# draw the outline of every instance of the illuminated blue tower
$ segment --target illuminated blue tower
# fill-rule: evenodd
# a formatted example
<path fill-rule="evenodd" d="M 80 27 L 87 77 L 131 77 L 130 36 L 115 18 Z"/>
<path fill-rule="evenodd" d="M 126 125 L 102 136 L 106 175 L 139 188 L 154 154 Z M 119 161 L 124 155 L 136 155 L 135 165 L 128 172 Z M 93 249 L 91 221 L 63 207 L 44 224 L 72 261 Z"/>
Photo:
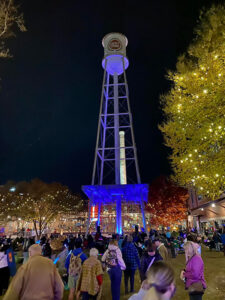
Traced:
<path fill-rule="evenodd" d="M 126 48 L 128 41 L 126 37 L 120 33 L 110 33 L 103 38 L 102 44 L 104 48 L 104 57 L 102 61 L 102 65 L 104 72 L 100 108 L 97 137 L 92 178 L 92 185 L 81 187 L 89 199 L 89 206 L 87 230 L 88 233 L 90 222 L 91 210 L 93 206 L 98 206 L 98 225 L 100 225 L 100 217 L 102 205 L 116 205 L 116 226 L 115 231 L 120 234 L 123 232 L 122 219 L 122 205 L 125 203 L 138 204 L 142 213 L 143 227 L 146 227 L 144 208 L 144 204 L 147 200 L 148 194 L 148 185 L 141 183 L 140 175 L 137 157 L 137 153 L 134 136 L 132 121 L 132 116 L 129 101 L 128 87 L 125 70 L 128 68 L 129 62 L 126 56 Z"/>

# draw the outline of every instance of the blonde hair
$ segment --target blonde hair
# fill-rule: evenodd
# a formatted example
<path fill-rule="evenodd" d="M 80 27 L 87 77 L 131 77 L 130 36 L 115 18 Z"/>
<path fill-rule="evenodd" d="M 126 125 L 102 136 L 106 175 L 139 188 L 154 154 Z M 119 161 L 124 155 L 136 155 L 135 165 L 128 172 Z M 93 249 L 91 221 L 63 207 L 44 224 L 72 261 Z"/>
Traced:
<path fill-rule="evenodd" d="M 110 239 L 109 245 L 113 245 L 118 246 L 118 241 L 114 239 L 112 239 L 111 241 Z"/>
<path fill-rule="evenodd" d="M 183 249 L 184 247 L 185 252 L 186 262 L 188 262 L 188 260 L 189 260 L 194 256 L 198 254 L 198 249 L 195 244 L 196 243 L 194 243 L 190 241 L 189 241 L 185 243 Z"/>
<path fill-rule="evenodd" d="M 152 300 L 161 300 L 164 294 L 166 293 L 173 282 L 175 277 L 173 269 L 168 265 L 165 263 L 160 261 L 153 264 L 147 274 L 147 282 L 149 285 L 149 290 L 144 299 L 145 300 L 151 299 Z"/>

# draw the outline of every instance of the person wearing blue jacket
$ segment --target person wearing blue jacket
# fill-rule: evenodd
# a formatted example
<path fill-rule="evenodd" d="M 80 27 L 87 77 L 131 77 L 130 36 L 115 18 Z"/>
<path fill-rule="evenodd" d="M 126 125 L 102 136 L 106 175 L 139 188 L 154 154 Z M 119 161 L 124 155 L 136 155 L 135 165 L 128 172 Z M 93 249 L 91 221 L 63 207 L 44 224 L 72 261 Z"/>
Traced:
<path fill-rule="evenodd" d="M 6 250 L 8 265 L 10 271 L 10 275 L 11 277 L 15 276 L 16 272 L 16 267 L 15 256 L 12 248 L 10 247 Z"/>
<path fill-rule="evenodd" d="M 124 278 L 125 290 L 125 294 L 129 293 L 128 292 L 128 281 L 130 278 L 130 291 L 131 293 L 134 292 L 134 284 L 135 272 L 138 267 L 140 270 L 140 261 L 137 249 L 134 244 L 133 242 L 133 238 L 130 234 L 127 238 L 127 242 L 122 249 L 122 255 L 126 266 L 126 270 L 124 270 Z"/>

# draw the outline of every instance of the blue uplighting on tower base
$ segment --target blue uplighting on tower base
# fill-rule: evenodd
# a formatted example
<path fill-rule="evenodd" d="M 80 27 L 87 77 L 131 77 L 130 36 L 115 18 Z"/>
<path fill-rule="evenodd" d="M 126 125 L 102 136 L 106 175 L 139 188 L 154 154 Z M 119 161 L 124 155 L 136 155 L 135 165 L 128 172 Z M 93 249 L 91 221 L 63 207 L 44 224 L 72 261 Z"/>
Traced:
<path fill-rule="evenodd" d="M 99 209 L 98 214 L 98 225 L 100 225 L 100 210 L 102 205 L 111 205 L 116 204 L 116 229 L 117 233 L 122 234 L 123 229 L 122 226 L 122 212 L 121 208 L 122 204 L 137 204 L 141 206 L 141 209 L 144 229 L 146 230 L 146 226 L 144 208 L 144 202 L 147 202 L 148 198 L 148 184 L 127 184 L 125 185 L 92 185 L 82 186 L 82 191 L 86 194 L 90 201 L 90 205 L 93 206 L 98 205 Z"/>

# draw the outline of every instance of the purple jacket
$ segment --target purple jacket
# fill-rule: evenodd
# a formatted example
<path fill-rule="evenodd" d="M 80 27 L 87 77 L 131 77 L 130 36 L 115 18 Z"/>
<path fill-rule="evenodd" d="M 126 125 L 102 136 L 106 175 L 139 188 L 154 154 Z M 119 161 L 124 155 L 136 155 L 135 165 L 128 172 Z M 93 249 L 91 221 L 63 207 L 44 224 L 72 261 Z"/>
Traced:
<path fill-rule="evenodd" d="M 188 261 L 184 274 L 186 281 L 185 285 L 187 289 L 193 283 L 201 281 L 204 289 L 205 287 L 206 289 L 206 283 L 204 277 L 204 264 L 202 259 L 201 256 L 197 255 L 195 255 Z"/>

